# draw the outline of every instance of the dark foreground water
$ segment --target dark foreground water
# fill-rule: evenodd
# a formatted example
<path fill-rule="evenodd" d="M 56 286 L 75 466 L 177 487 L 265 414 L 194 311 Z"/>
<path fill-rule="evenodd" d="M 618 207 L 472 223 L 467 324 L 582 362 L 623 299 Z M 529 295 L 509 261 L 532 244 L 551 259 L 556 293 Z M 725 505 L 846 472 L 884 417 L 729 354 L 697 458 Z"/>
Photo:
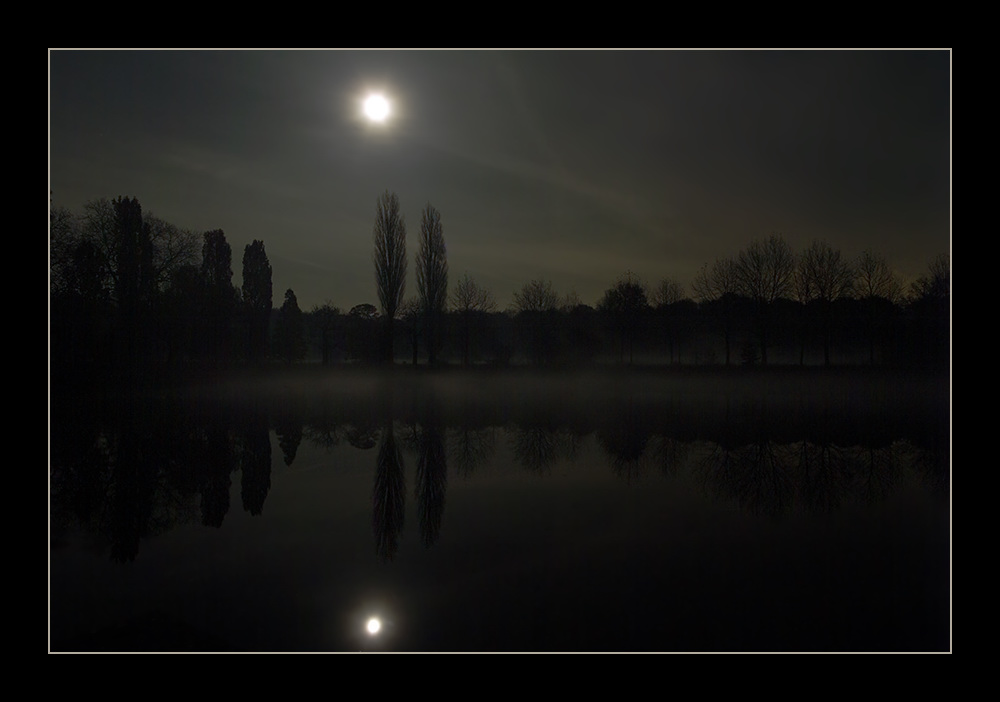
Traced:
<path fill-rule="evenodd" d="M 349 652 L 358 651 L 708 651 L 950 651 L 950 408 L 947 383 L 923 378 L 840 374 L 540 376 L 517 374 L 357 376 L 339 373 L 224 385 L 123 404 L 54 398 L 51 419 L 50 506 L 50 651 L 200 651 Z M 374 636 L 365 629 L 372 616 L 382 623 Z"/>

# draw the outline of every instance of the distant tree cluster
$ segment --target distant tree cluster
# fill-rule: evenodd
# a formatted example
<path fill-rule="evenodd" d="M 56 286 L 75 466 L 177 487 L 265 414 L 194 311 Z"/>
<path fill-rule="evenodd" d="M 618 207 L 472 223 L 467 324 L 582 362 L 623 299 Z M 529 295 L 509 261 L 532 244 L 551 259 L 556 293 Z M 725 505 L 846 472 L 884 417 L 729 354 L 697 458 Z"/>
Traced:
<path fill-rule="evenodd" d="M 758 239 L 736 254 L 704 264 L 694 277 L 690 296 L 670 277 L 651 287 L 629 271 L 612 283 L 593 307 L 584 303 L 574 291 L 560 297 L 549 280 L 534 278 L 513 292 L 511 308 L 499 311 L 493 293 L 466 272 L 449 289 L 449 268 L 441 213 L 429 203 L 423 208 L 415 260 L 416 295 L 405 298 L 408 264 L 405 223 L 398 196 L 388 191 L 377 197 L 373 230 L 373 267 L 378 307 L 365 301 L 344 312 L 329 301 L 306 312 L 300 309 L 293 289 L 286 290 L 280 309 L 273 309 L 271 268 L 263 241 L 255 240 L 243 250 L 241 288 L 232 284 L 232 250 L 221 228 L 199 233 L 179 229 L 145 211 L 134 197 L 89 202 L 80 216 L 56 207 L 50 217 L 50 332 L 53 375 L 65 381 L 90 377 L 131 383 L 178 370 L 314 360 L 323 363 L 394 363 L 399 349 L 414 366 L 423 357 L 429 366 L 528 363 L 542 366 L 599 363 L 653 363 L 719 365 L 823 365 L 845 364 L 946 366 L 950 357 L 950 260 L 945 254 L 930 262 L 927 272 L 907 289 L 882 255 L 867 250 L 853 262 L 822 240 L 796 254 L 780 234 Z"/>
<path fill-rule="evenodd" d="M 58 207 L 50 215 L 50 351 L 53 375 L 69 384 L 85 379 L 134 385 L 179 368 L 205 367 L 217 368 L 237 362 L 261 363 L 272 354 L 272 271 L 262 241 L 255 241 L 244 249 L 242 290 L 232 284 L 232 250 L 221 228 L 199 233 L 180 229 L 144 211 L 136 198 L 120 197 L 112 201 L 102 199 L 87 203 L 80 217 Z"/>

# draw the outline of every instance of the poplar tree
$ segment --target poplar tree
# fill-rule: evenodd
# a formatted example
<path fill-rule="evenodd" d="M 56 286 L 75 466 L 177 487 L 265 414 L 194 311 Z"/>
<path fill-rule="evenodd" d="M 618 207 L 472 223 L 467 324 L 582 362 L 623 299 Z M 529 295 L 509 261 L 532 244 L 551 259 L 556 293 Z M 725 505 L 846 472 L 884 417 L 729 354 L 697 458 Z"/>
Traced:
<path fill-rule="evenodd" d="M 247 321 L 247 349 L 249 360 L 258 361 L 266 356 L 269 326 L 272 304 L 272 270 L 267 257 L 264 242 L 256 240 L 246 246 L 243 259 L 242 299 Z"/>
<path fill-rule="evenodd" d="M 373 229 L 374 247 L 373 255 L 377 292 L 385 322 L 385 352 L 384 360 L 391 365 L 393 361 L 393 323 L 403 299 L 407 269 L 406 246 L 405 242 L 406 232 L 398 197 L 387 190 L 377 200 L 375 225 Z"/>
<path fill-rule="evenodd" d="M 439 333 L 439 322 L 447 304 L 448 274 L 447 259 L 440 214 L 429 202 L 423 211 L 416 274 L 419 298 L 425 323 L 429 365 L 434 366 Z"/>

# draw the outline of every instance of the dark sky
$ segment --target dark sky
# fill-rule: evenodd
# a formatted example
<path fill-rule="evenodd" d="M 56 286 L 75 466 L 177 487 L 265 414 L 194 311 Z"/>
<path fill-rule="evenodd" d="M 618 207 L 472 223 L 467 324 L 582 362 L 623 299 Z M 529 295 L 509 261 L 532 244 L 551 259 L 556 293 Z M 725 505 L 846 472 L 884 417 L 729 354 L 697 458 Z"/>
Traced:
<path fill-rule="evenodd" d="M 137 196 L 145 211 L 191 231 L 223 229 L 233 250 L 234 283 L 240 285 L 244 246 L 263 239 L 273 270 L 274 306 L 291 287 L 304 311 L 328 300 L 345 311 L 362 301 L 377 304 L 371 257 L 376 198 L 387 188 L 399 195 L 407 227 L 410 268 L 407 297 L 416 293 L 413 272 L 422 209 L 428 201 L 441 212 L 452 283 L 466 272 L 493 291 L 502 308 L 509 304 L 514 291 L 533 278 L 548 279 L 561 295 L 574 291 L 590 305 L 626 270 L 653 285 L 672 277 L 690 294 L 690 282 L 701 264 L 736 254 L 754 239 L 780 232 L 797 252 L 823 238 L 852 258 L 868 247 L 881 254 L 908 281 L 923 273 L 932 257 L 950 251 L 951 52 L 946 50 L 840 51 L 581 51 L 102 51 L 50 51 L 50 184 L 52 203 L 82 213 L 86 200 Z M 384 124 L 367 123 L 361 116 L 361 100 L 374 89 L 389 97 L 394 111 Z"/>

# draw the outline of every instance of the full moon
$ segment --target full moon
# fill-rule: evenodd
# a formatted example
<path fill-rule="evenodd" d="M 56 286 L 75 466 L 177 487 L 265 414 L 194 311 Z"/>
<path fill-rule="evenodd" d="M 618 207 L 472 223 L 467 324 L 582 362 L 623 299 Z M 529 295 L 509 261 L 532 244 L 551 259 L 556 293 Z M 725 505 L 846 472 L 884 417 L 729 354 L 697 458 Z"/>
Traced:
<path fill-rule="evenodd" d="M 373 635 L 377 633 L 381 628 L 381 624 L 378 619 L 373 617 L 368 620 L 366 627 L 368 632 Z"/>
<path fill-rule="evenodd" d="M 380 94 L 372 94 L 367 97 L 364 102 L 364 112 L 368 119 L 375 122 L 383 122 L 389 116 L 390 107 L 388 102 L 385 97 Z"/>

